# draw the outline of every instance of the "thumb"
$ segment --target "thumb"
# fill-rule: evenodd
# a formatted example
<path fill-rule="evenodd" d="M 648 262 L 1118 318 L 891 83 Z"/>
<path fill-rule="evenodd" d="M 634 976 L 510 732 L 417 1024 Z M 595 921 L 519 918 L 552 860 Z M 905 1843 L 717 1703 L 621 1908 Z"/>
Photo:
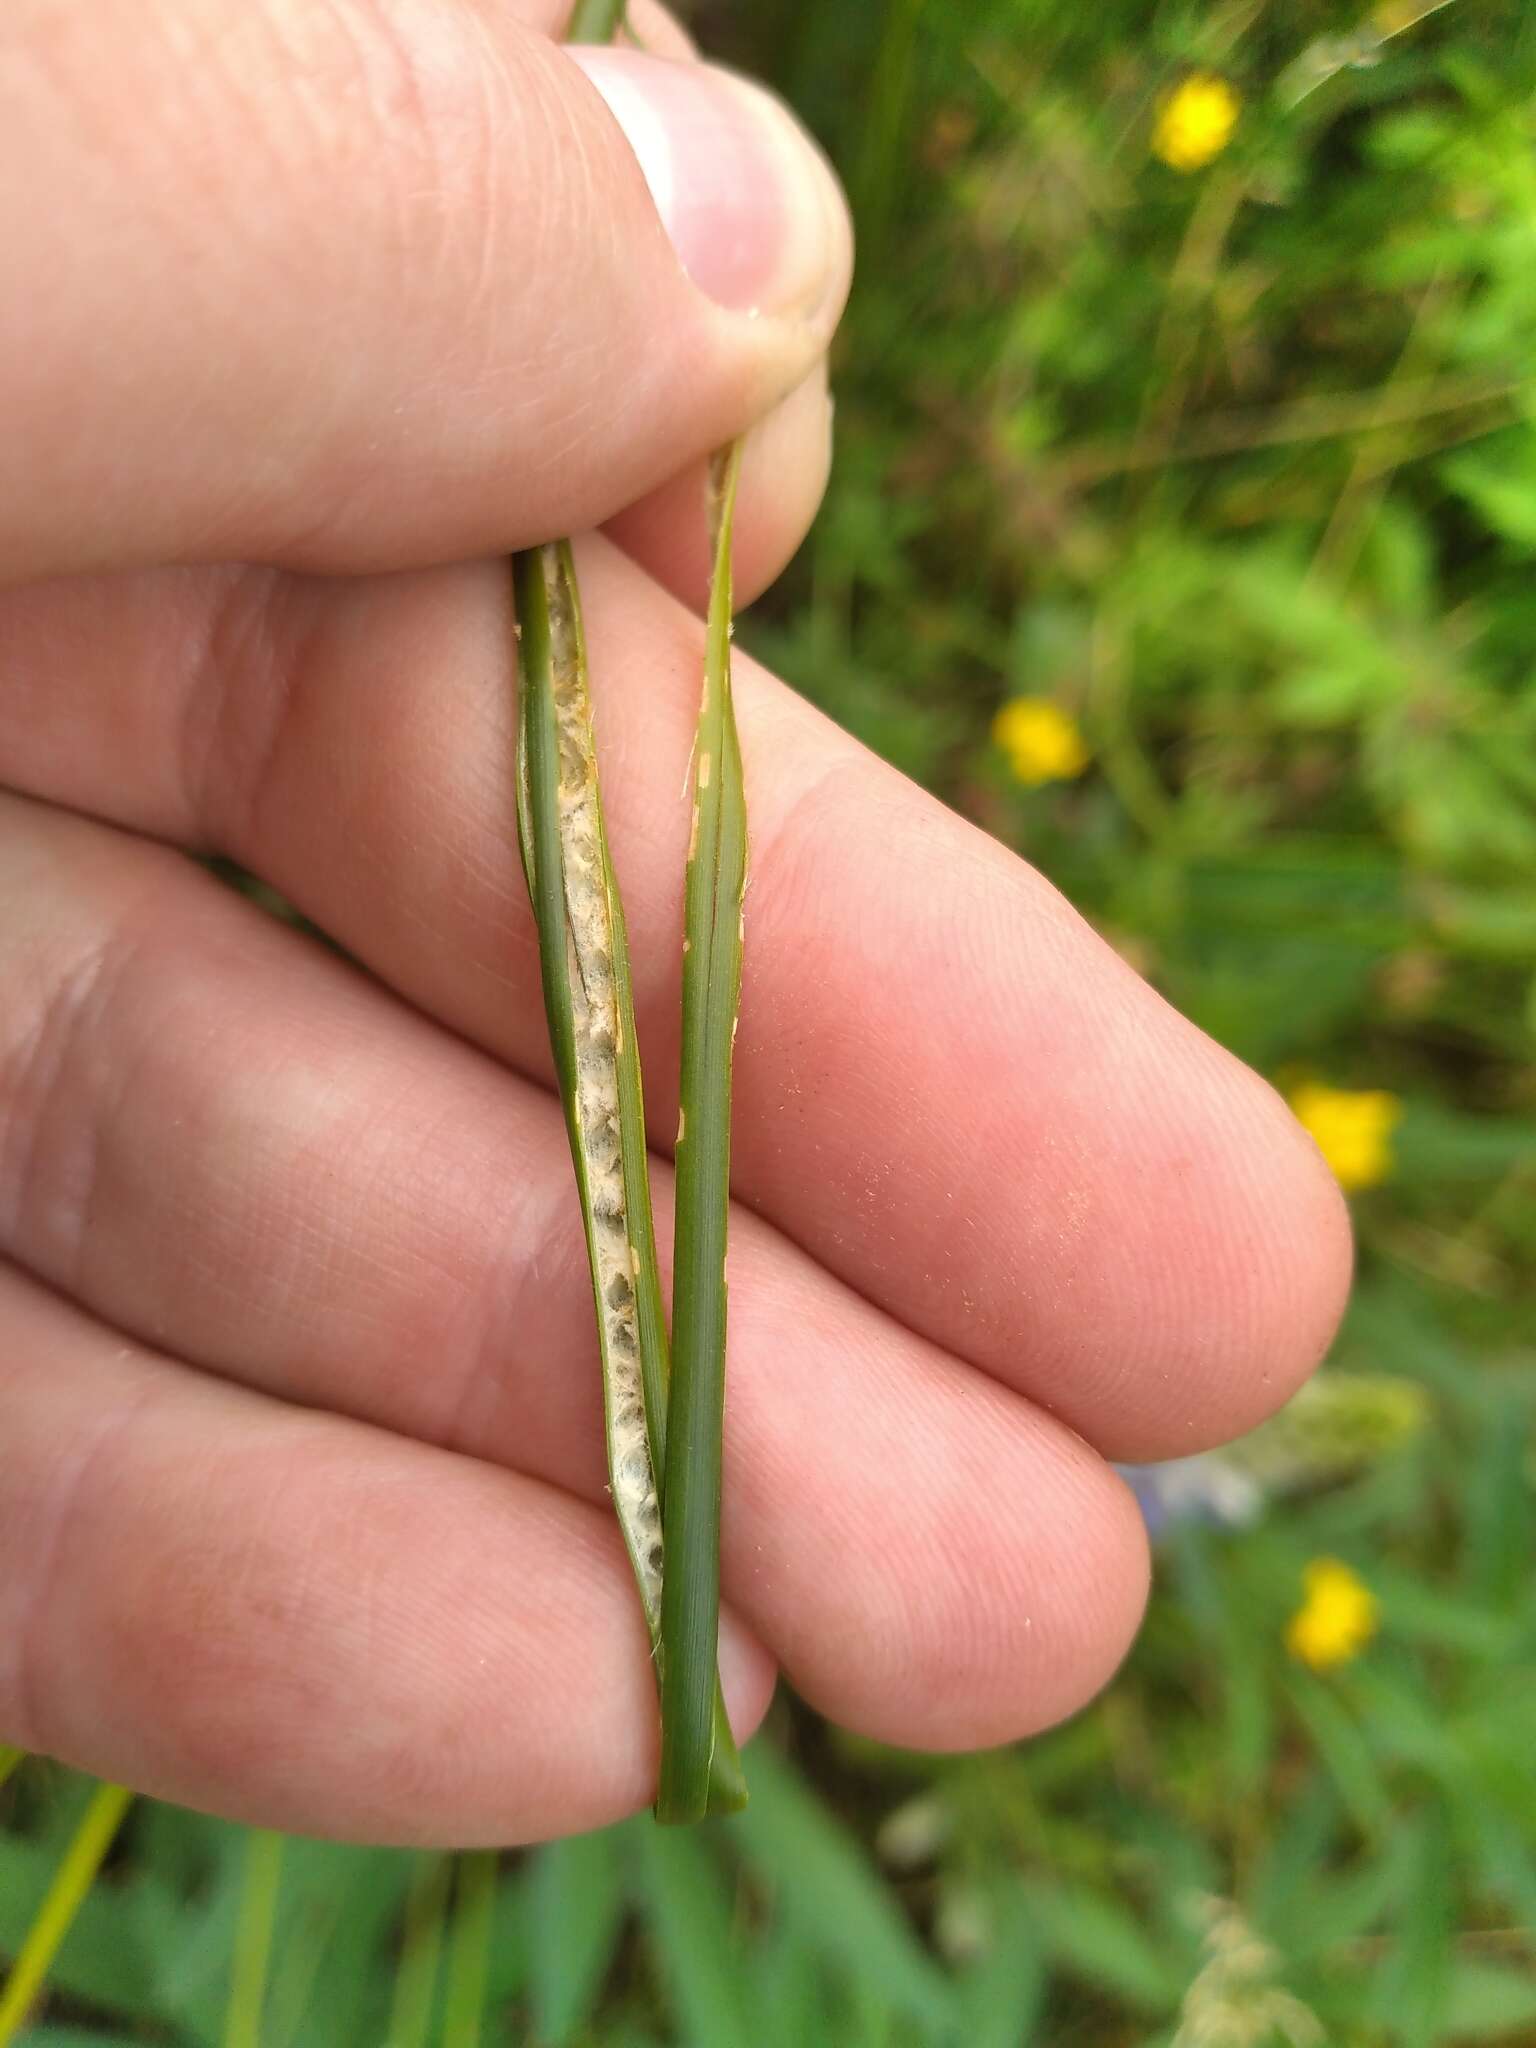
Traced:
<path fill-rule="evenodd" d="M 172 559 L 252 558 L 323 570 L 394 567 L 505 549 L 596 524 L 758 418 L 806 376 L 826 346 L 847 289 L 848 221 L 830 170 L 789 113 L 768 94 L 724 71 L 621 51 L 570 51 L 474 0 L 205 0 L 190 18 L 176 0 L 87 0 L 67 10 L 26 2 L 0 22 L 8 114 L 0 130 L 0 238 L 13 288 L 0 296 L 0 404 L 9 424 L 0 464 L 0 580 Z"/>

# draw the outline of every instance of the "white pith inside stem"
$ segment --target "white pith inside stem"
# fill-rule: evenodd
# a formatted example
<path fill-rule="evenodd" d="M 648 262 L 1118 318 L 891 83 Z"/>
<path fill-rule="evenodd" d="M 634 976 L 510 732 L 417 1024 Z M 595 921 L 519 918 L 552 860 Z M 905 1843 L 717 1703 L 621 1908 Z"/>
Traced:
<path fill-rule="evenodd" d="M 577 1119 L 590 1206 L 590 1232 L 598 1313 L 610 1479 L 615 1508 L 632 1557 L 652 1637 L 659 1631 L 662 1578 L 662 1525 L 658 1493 L 646 1425 L 634 1280 L 640 1263 L 630 1239 L 622 1160 L 618 1072 L 621 1037 L 613 970 L 612 913 L 606 879 L 589 700 L 571 596 L 556 546 L 541 550 L 549 615 L 552 687 L 559 742 L 559 815 L 565 879 L 567 959 L 574 1035 Z"/>

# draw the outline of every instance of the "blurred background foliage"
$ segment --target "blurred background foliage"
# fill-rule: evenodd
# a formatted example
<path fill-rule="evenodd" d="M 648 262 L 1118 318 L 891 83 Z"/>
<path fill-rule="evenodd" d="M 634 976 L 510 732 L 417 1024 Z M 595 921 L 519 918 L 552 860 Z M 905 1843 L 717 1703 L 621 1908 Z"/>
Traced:
<path fill-rule="evenodd" d="M 1169 998 L 1288 1091 L 1353 1195 L 1361 1251 L 1357 1300 L 1315 1392 L 1236 1452 L 1135 1476 L 1159 1536 L 1159 1581 L 1141 1644 L 1107 1695 L 1070 1725 L 1026 1747 L 961 1759 L 900 1755 L 845 1738 L 784 1698 L 753 1754 L 754 1804 L 740 1820 L 690 1836 L 630 1825 L 492 1865 L 272 1840 L 146 1803 L 134 1808 L 58 1957 L 30 2044 L 574 2043 L 959 2048 L 1536 2043 L 1536 1317 L 1536 11 L 1515 0 L 1329 6 L 1321 0 L 861 0 L 707 0 L 690 17 L 705 46 L 771 78 L 821 134 L 854 195 L 862 264 L 838 359 L 838 463 L 820 524 L 783 584 L 743 625 L 744 641 L 872 746 L 1036 861 Z M 91 1794 L 84 1782 L 27 1762 L 0 1793 L 0 1953 L 14 1953 Z"/>

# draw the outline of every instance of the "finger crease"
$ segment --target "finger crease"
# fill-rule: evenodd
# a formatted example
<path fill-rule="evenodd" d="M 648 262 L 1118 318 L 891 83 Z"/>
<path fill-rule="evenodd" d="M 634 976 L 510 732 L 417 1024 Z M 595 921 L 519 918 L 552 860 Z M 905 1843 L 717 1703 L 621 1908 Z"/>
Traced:
<path fill-rule="evenodd" d="M 48 1751 L 70 1745 L 54 1740 L 46 1707 L 47 1633 L 53 1607 L 57 1604 L 71 1526 L 95 1497 L 93 1481 L 136 1422 L 156 1390 L 147 1377 L 125 1392 L 122 1402 L 109 1410 L 58 1464 L 35 1515 L 28 1548 L 34 1584 L 23 1606 L 13 1645 L 13 1682 L 10 1690 L 16 1706 L 21 1748 Z M 123 1345 L 120 1356 L 133 1356 L 131 1347 Z"/>
<path fill-rule="evenodd" d="M 0 1159 L 0 1224 L 7 1246 L 17 1247 L 25 1237 L 46 1237 L 51 1265 L 59 1258 L 71 1272 L 77 1264 L 91 1211 L 97 1175 L 98 1116 L 92 1111 L 68 1121 L 71 1143 L 62 1143 L 54 1126 L 53 1108 L 65 1100 L 65 1082 L 81 1045 L 91 1040 L 137 945 L 111 934 L 98 940 L 64 975 L 57 977 L 24 1044 L 19 1048 L 4 1090 L 10 1106 L 2 1127 L 6 1144 Z"/>

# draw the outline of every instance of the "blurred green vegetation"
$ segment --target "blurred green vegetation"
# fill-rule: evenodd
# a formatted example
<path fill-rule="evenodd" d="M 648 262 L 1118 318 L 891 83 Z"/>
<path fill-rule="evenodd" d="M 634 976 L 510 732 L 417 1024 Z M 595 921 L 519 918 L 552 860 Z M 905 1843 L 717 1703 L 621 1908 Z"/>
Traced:
<path fill-rule="evenodd" d="M 744 640 L 845 725 L 1038 863 L 1172 1001 L 1278 1082 L 1390 1096 L 1377 1157 L 1357 1177 L 1360 1285 L 1319 1402 L 1237 1459 L 1182 1478 L 1221 1512 L 1168 1522 L 1148 1627 L 1127 1669 L 1091 1711 L 1029 1747 L 962 1759 L 898 1755 L 843 1738 L 785 1699 L 753 1755 L 754 1805 L 728 1827 L 675 1837 L 642 1822 L 506 1863 L 495 1896 L 482 2039 L 493 2042 L 959 2048 L 1536 2043 L 1536 1317 L 1536 383 L 1536 12 L 1514 0 L 1366 8 L 1307 1 L 715 0 L 693 13 L 703 43 L 772 78 L 821 133 L 855 196 L 862 265 L 838 361 L 839 455 L 824 515 L 780 591 L 744 623 Z M 58 1960 L 55 2002 L 28 2042 L 221 2042 L 234 1952 L 261 1954 L 245 1836 L 171 1809 L 143 1805 Z M 473 2037 L 433 2018 L 431 1972 L 450 1889 L 440 1861 L 291 1841 L 278 1870 L 265 2048 Z M 26 1765 L 0 1794 L 0 1950 L 13 1949 L 89 1791 L 46 1765 Z M 1309 1560 L 1342 1558 L 1375 1597 L 1376 1634 L 1355 1656 L 1314 1671 L 1285 1644 Z M 1174 170 L 1153 152 L 1159 107 L 1186 77 L 1224 78 L 1240 103 L 1232 136 L 1198 169 Z M 991 735 L 1011 697 L 1051 702 L 1082 735 L 1083 771 L 1030 787 Z M 1228 1526 L 1234 1473 L 1251 1513 Z"/>

